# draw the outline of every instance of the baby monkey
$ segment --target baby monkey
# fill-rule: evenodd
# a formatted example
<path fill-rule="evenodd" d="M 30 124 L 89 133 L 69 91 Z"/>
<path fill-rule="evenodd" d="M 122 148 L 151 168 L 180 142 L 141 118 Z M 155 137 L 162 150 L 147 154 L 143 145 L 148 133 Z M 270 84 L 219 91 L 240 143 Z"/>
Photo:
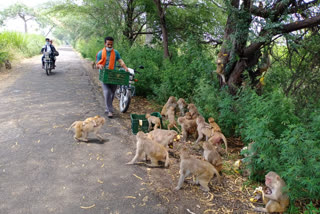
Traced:
<path fill-rule="evenodd" d="M 221 132 L 221 128 L 219 126 L 214 120 L 214 118 L 210 117 L 209 116 L 208 121 L 214 132 Z"/>
<path fill-rule="evenodd" d="M 148 121 L 149 126 L 148 128 L 149 132 L 152 128 L 152 124 L 154 124 L 154 130 L 158 128 L 159 126 L 161 130 L 161 123 L 160 118 L 155 116 L 151 116 L 150 114 L 146 114 L 146 116 L 145 116 Z"/>
<path fill-rule="evenodd" d="M 187 104 L 183 98 L 179 98 L 179 100 L 177 102 L 178 107 L 180 111 L 180 116 L 184 116 L 185 115 L 185 111 L 187 107 Z"/>

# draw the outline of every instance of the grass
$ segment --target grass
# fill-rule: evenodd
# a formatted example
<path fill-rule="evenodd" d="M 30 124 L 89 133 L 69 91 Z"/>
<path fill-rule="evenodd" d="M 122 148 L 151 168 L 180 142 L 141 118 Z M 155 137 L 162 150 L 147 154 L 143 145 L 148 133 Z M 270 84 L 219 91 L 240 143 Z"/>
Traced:
<path fill-rule="evenodd" d="M 21 57 L 30 57 L 39 54 L 40 50 L 44 43 L 45 39 L 45 37 L 40 35 L 32 34 L 26 34 L 18 32 L 5 31 L 0 33 L 0 64 L 2 64 L 5 60 L 9 59 L 10 60 L 17 59 Z"/>

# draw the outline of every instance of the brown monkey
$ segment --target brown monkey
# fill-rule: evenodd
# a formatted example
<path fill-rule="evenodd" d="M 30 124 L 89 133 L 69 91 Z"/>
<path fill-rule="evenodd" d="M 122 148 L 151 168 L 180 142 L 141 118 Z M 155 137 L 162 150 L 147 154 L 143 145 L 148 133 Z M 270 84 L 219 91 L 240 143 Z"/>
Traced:
<path fill-rule="evenodd" d="M 97 115 L 98 116 L 92 117 L 90 117 L 83 121 L 76 121 L 68 128 L 69 132 L 73 127 L 75 131 L 74 139 L 80 141 L 88 141 L 87 137 L 90 132 L 93 132 L 97 138 L 101 141 L 104 139 L 98 134 L 98 132 L 104 124 L 105 122 L 105 118 Z"/>
<path fill-rule="evenodd" d="M 185 114 L 185 110 L 187 106 L 187 104 L 183 98 L 179 98 L 179 100 L 177 102 L 178 107 L 180 111 L 180 116 L 184 116 Z"/>
<path fill-rule="evenodd" d="M 146 156 L 150 157 L 152 166 L 159 166 L 158 161 L 162 161 L 165 160 L 165 167 L 169 167 L 169 156 L 168 152 L 164 146 L 150 139 L 147 134 L 141 131 L 139 131 L 136 136 L 137 142 L 136 149 L 136 153 L 133 159 L 129 162 L 126 164 L 134 164 L 137 160 L 145 152 Z"/>
<path fill-rule="evenodd" d="M 262 54 L 261 61 L 261 63 L 258 68 L 260 73 L 262 74 L 263 72 L 267 72 L 271 65 L 271 63 L 270 56 L 266 53 L 267 54 Z"/>
<path fill-rule="evenodd" d="M 214 131 L 213 136 L 210 137 L 208 141 L 209 142 L 213 144 L 214 145 L 220 146 L 221 144 L 221 139 L 224 142 L 225 146 L 225 150 L 228 155 L 227 150 L 227 140 L 223 134 L 224 133 L 219 132 L 215 132 Z"/>
<path fill-rule="evenodd" d="M 223 164 L 221 157 L 214 146 L 210 143 L 208 142 L 204 142 L 202 148 L 203 146 L 204 152 L 203 154 L 205 159 L 206 160 L 214 166 L 218 171 L 219 173 L 222 170 Z"/>
<path fill-rule="evenodd" d="M 214 118 L 210 117 L 209 116 L 208 121 L 214 132 L 221 132 L 221 128 L 219 126 L 214 120 Z"/>
<path fill-rule="evenodd" d="M 169 123 L 167 127 L 168 129 L 169 130 L 174 127 L 178 130 L 179 133 L 180 131 L 177 126 L 177 124 L 175 118 L 175 108 L 172 106 L 170 106 L 167 110 L 166 115 L 169 121 Z"/>
<path fill-rule="evenodd" d="M 259 9 L 263 9 L 263 7 L 264 7 L 262 2 L 260 0 L 259 3 L 259 7 L 258 5 Z"/>
<path fill-rule="evenodd" d="M 97 67 L 96 66 L 96 62 L 94 61 L 90 64 L 92 65 L 92 69 L 96 69 Z"/>
<path fill-rule="evenodd" d="M 213 132 L 211 126 L 207 123 L 206 123 L 204 118 L 202 116 L 198 116 L 196 120 L 197 125 L 198 137 L 196 141 L 197 144 L 205 135 L 206 137 L 206 142 L 213 134 Z"/>
<path fill-rule="evenodd" d="M 226 84 L 224 72 L 224 68 L 226 63 L 228 59 L 228 54 L 225 53 L 225 55 L 221 50 L 218 55 L 218 58 L 216 62 L 217 63 L 217 67 L 216 71 L 213 72 L 216 72 L 221 78 L 221 80 L 223 85 Z"/>
<path fill-rule="evenodd" d="M 263 196 L 266 200 L 263 201 L 267 203 L 265 208 L 259 207 L 257 207 L 253 210 L 260 212 L 264 212 L 268 213 L 279 212 L 281 213 L 286 211 L 289 204 L 289 198 L 287 194 L 283 192 L 283 189 L 286 185 L 284 181 L 277 173 L 270 171 L 265 177 L 265 182 L 266 186 L 270 189 L 266 192 L 266 195 L 263 191 Z"/>
<path fill-rule="evenodd" d="M 160 118 L 155 116 L 151 116 L 150 114 L 146 114 L 145 116 L 148 121 L 149 125 L 148 130 L 150 131 L 152 127 L 152 124 L 154 124 L 154 130 L 158 128 L 159 126 L 161 130 L 161 123 Z"/>
<path fill-rule="evenodd" d="M 206 161 L 197 159 L 197 158 L 189 156 L 185 148 L 180 150 L 180 176 L 178 184 L 175 189 L 175 190 L 179 190 L 181 188 L 185 178 L 191 174 L 193 174 L 196 178 L 195 184 L 199 184 L 201 185 L 201 189 L 206 192 L 210 190 L 208 186 L 208 184 L 212 178 L 214 174 L 216 174 L 218 179 L 218 182 L 221 183 L 221 179 L 219 174 L 215 167 Z"/>
<path fill-rule="evenodd" d="M 148 133 L 148 135 L 151 139 L 160 144 L 161 144 L 167 148 L 169 144 L 172 144 L 177 137 L 178 133 L 177 132 L 173 130 L 157 129 Z"/>
<path fill-rule="evenodd" d="M 191 134 L 197 134 L 197 127 L 196 120 L 194 119 L 190 119 L 192 118 L 189 111 L 188 111 L 184 117 L 179 117 L 177 121 L 178 121 L 178 123 L 181 127 L 182 130 L 183 140 L 187 140 L 188 135 Z"/>
<path fill-rule="evenodd" d="M 177 105 L 177 102 L 175 97 L 174 96 L 170 96 L 167 102 L 163 107 L 161 113 L 162 116 L 165 116 L 167 111 L 170 106 L 173 106 L 174 108 L 175 109 Z"/>
<path fill-rule="evenodd" d="M 192 119 L 196 119 L 199 115 L 199 113 L 196 107 L 193 103 L 192 103 L 187 106 L 189 107 L 187 107 L 191 115 Z"/>
<path fill-rule="evenodd" d="M 195 119 L 192 119 L 192 116 L 190 112 L 186 112 L 184 117 L 189 120 L 194 120 L 195 122 Z"/>
<path fill-rule="evenodd" d="M 11 64 L 9 60 L 5 60 L 5 68 L 9 70 L 10 69 L 12 68 Z"/>

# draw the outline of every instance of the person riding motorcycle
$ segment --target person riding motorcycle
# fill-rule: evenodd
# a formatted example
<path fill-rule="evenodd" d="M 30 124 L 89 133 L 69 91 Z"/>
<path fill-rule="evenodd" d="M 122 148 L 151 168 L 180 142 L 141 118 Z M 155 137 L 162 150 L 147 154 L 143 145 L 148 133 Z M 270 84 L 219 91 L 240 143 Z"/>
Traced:
<path fill-rule="evenodd" d="M 60 55 L 58 54 L 58 50 L 57 52 L 54 45 L 53 46 L 53 41 L 51 38 L 50 41 L 49 41 L 51 45 L 52 45 L 55 51 L 52 53 L 54 53 L 53 56 L 53 66 L 55 69 L 56 65 L 55 64 L 56 60 L 56 56 Z"/>
<path fill-rule="evenodd" d="M 41 50 L 41 53 L 43 53 L 42 60 L 42 67 L 44 70 L 44 52 L 49 52 L 49 55 L 51 59 L 54 62 L 52 63 L 56 62 L 54 60 L 54 52 L 56 52 L 56 51 L 55 47 L 51 44 L 50 43 L 50 39 L 48 38 L 46 38 L 46 43 Z M 53 69 L 55 68 L 55 64 L 53 64 Z"/>

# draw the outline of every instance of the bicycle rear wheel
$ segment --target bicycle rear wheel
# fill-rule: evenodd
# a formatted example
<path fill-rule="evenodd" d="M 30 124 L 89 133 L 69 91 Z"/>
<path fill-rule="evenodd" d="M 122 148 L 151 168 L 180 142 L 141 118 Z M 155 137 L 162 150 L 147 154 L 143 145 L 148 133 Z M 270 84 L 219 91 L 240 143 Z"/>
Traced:
<path fill-rule="evenodd" d="M 131 90 L 129 89 L 124 89 L 120 95 L 119 106 L 120 104 L 119 108 L 121 113 L 125 113 L 128 109 L 131 101 Z"/>

